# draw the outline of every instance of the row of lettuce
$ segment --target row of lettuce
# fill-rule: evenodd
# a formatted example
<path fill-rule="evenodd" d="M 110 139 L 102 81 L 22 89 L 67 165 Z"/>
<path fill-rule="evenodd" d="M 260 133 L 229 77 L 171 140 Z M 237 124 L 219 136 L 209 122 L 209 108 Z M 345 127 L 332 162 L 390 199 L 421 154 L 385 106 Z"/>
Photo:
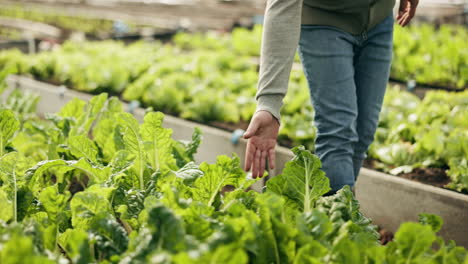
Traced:
<path fill-rule="evenodd" d="M 429 24 L 421 24 L 403 28 L 398 26 L 394 27 L 394 40 L 393 61 L 391 71 L 391 78 L 400 81 L 407 82 L 412 80 L 421 85 L 438 86 L 458 90 L 468 88 L 468 49 L 465 42 L 468 37 L 468 31 L 465 26 L 449 25 L 442 25 L 438 28 Z M 205 49 L 218 51 L 231 50 L 237 54 L 260 57 L 262 26 L 257 26 L 252 30 L 242 29 L 236 29 L 230 35 L 208 34 L 197 34 L 181 33 L 175 36 L 174 43 L 187 50 L 196 50 Z M 300 61 L 297 55 L 295 61 Z"/>
<path fill-rule="evenodd" d="M 320 169 L 320 160 L 302 147 L 294 148 L 295 158 L 287 164 L 282 174 L 268 181 L 266 190 L 261 194 L 247 189 L 255 180 L 249 178 L 240 167 L 238 157 L 219 156 L 214 164 L 202 163 L 198 165 L 192 160 L 202 137 L 196 129 L 190 142 L 175 141 L 171 137 L 172 131 L 161 126 L 164 116 L 158 112 L 147 112 L 141 125 L 131 114 L 123 112 L 120 100 L 101 94 L 87 103 L 76 98 L 56 113 L 40 118 L 33 112 L 38 97 L 14 91 L 0 110 L 0 262 L 5 264 L 30 263 L 279 263 L 468 263 L 468 251 L 451 241 L 447 243 L 435 233 L 442 227 L 442 218 L 432 215 L 420 214 L 420 223 L 404 222 L 396 233 L 394 241 L 384 246 L 379 244 L 375 225 L 360 213 L 358 204 L 349 188 L 345 187 L 333 196 L 321 197 L 330 189 L 328 179 Z"/>
<path fill-rule="evenodd" d="M 135 24 L 126 22 L 119 22 L 121 26 L 117 29 L 116 22 L 110 19 L 101 19 L 75 15 L 67 15 L 57 11 L 50 10 L 44 11 L 43 9 L 19 6 L 13 6 L 5 5 L 0 8 L 0 17 L 22 19 L 47 24 L 52 25 L 67 32 L 82 32 L 91 37 L 108 37 L 117 30 L 123 30 L 127 32 L 136 32 L 139 26 Z M 15 39 L 21 38 L 21 35 L 15 34 L 14 35 L 10 34 L 13 30 L 9 28 L 0 26 L 0 32 L 4 32 L 6 34 L 4 38 L 9 36 Z"/>
<path fill-rule="evenodd" d="M 22 31 L 17 29 L 5 27 L 0 26 L 0 40 L 16 41 L 19 40 L 23 39 L 23 35 Z"/>
<path fill-rule="evenodd" d="M 171 45 L 137 43 L 127 46 L 117 42 L 96 42 L 74 43 L 70 42 L 51 52 L 45 52 L 35 55 L 25 55 L 17 51 L 0 52 L 0 81 L 10 74 L 22 74 L 31 76 L 37 79 L 66 86 L 89 93 L 107 92 L 121 97 L 125 101 L 139 101 L 143 106 L 187 119 L 205 123 L 221 122 L 235 124 L 244 124 L 249 121 L 255 110 L 255 99 L 257 77 L 257 65 L 247 56 L 240 56 L 228 51 L 213 52 L 208 50 L 190 51 Z M 370 157 L 377 160 L 376 167 L 382 170 L 396 175 L 402 173 L 409 172 L 416 168 L 443 168 L 452 181 L 447 187 L 462 192 L 468 192 L 468 115 L 468 91 L 453 93 L 441 91 L 432 91 L 422 100 L 407 92 L 394 88 L 389 88 L 384 104 L 375 142 L 369 151 Z M 291 75 L 290 85 L 282 112 L 283 118 L 280 133 L 280 141 L 284 144 L 304 145 L 308 149 L 313 150 L 316 131 L 313 120 L 314 111 L 311 105 L 306 81 L 302 72 L 295 69 Z"/>

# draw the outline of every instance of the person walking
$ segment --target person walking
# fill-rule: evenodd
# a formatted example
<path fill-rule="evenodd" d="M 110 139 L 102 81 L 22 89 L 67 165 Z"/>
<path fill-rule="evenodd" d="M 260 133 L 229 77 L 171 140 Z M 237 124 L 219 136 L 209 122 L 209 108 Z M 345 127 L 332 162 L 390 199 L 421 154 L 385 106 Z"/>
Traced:
<path fill-rule="evenodd" d="M 275 164 L 275 149 L 280 123 L 280 111 L 287 89 L 291 70 L 297 46 L 310 91 L 312 103 L 315 110 L 315 121 L 317 132 L 315 151 L 322 163 L 322 168 L 330 180 L 331 194 L 348 185 L 353 188 L 369 146 L 373 140 L 389 76 L 392 57 L 393 27 L 394 23 L 393 10 L 396 0 L 268 0 L 265 15 L 262 43 L 258 90 L 256 95 L 257 107 L 243 138 L 248 139 L 245 160 L 245 171 L 252 170 L 253 177 L 259 177 L 263 175 L 267 161 L 272 170 Z M 406 26 L 415 15 L 418 0 L 401 0 L 396 19 L 401 26 Z"/>

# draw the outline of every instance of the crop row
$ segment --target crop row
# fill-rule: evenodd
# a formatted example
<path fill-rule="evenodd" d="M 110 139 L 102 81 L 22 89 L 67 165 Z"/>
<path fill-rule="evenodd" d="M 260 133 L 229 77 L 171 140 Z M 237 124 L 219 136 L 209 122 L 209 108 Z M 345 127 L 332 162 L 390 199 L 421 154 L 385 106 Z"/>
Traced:
<path fill-rule="evenodd" d="M 195 51 L 188 51 L 176 46 L 138 43 L 127 46 L 117 42 L 75 43 L 71 42 L 56 50 L 35 55 L 24 55 L 16 51 L 0 52 L 0 80 L 10 73 L 27 74 L 44 81 L 60 84 L 82 91 L 93 93 L 106 92 L 116 95 L 127 101 L 137 100 L 146 107 L 199 122 L 214 124 L 218 122 L 231 123 L 230 127 L 245 127 L 255 110 L 255 99 L 257 76 L 257 66 L 253 64 L 249 56 L 240 56 L 226 50 L 215 52 L 205 50 Z M 467 137 L 468 118 L 466 114 L 468 110 L 468 91 L 459 93 L 439 92 L 430 92 L 422 101 L 409 93 L 395 89 L 389 89 L 384 105 L 375 142 L 370 151 L 370 157 L 378 160 L 377 167 L 394 174 L 408 172 L 416 168 L 439 168 L 446 170 L 451 182 L 448 187 L 461 192 L 468 191 Z M 289 91 L 282 112 L 283 117 L 279 140 L 284 144 L 305 145 L 307 149 L 313 150 L 316 130 L 313 121 L 314 112 L 309 99 L 307 84 L 301 71 L 294 70 L 291 76 Z"/>
<path fill-rule="evenodd" d="M 103 34 L 108 34 L 113 32 L 114 21 L 105 19 L 87 18 L 87 17 L 63 15 L 57 12 L 45 12 L 38 9 L 30 8 L 26 8 L 19 6 L 7 7 L 3 6 L 0 10 L 0 16 L 5 17 L 9 17 L 28 20 L 52 25 L 65 30 L 83 32 L 91 36 L 99 36 Z M 134 27 L 134 24 L 129 26 Z"/>
<path fill-rule="evenodd" d="M 20 30 L 4 27 L 0 26 L 0 40 L 10 40 L 8 41 L 15 40 L 19 40 L 23 38 L 22 32 Z"/>
<path fill-rule="evenodd" d="M 391 78 L 401 81 L 415 80 L 418 84 L 443 87 L 451 89 L 463 89 L 468 87 L 468 50 L 465 42 L 468 37 L 468 31 L 464 26 L 448 25 L 443 25 L 438 28 L 428 24 L 421 24 L 403 28 L 398 26 L 394 27 L 394 53 L 391 71 Z M 260 57 L 262 26 L 256 26 L 252 31 L 245 29 L 235 29 L 231 35 L 207 34 L 179 34 L 174 39 L 174 43 L 187 50 L 197 50 L 204 49 L 220 51 L 231 50 L 240 55 Z M 300 57 L 296 56 L 296 62 Z"/>
<path fill-rule="evenodd" d="M 369 150 L 370 157 L 377 159 L 380 167 L 394 175 L 411 172 L 416 168 L 437 168 L 445 170 L 451 181 L 446 187 L 462 192 L 468 192 L 468 91 L 460 93 L 453 93 L 442 91 L 431 91 L 421 100 L 412 94 L 395 89 L 390 89 L 386 95 L 375 139 Z"/>
<path fill-rule="evenodd" d="M 57 113 L 47 114 L 43 120 L 33 112 L 37 97 L 13 91 L 0 111 L 0 220 L 0 263 L 20 263 L 279 263 L 462 263 L 468 261 L 467 251 L 451 242 L 446 243 L 436 235 L 442 224 L 440 217 L 424 214 L 420 215 L 420 223 L 403 223 L 395 236 L 395 240 L 386 246 L 379 245 L 375 226 L 359 212 L 359 205 L 348 186 L 329 198 L 321 196 L 330 189 L 317 157 L 301 147 L 293 149 L 297 157 L 288 163 L 282 174 L 268 181 L 266 191 L 262 194 L 247 189 L 255 181 L 247 176 L 240 167 L 238 157 L 219 156 L 215 164 L 194 164 L 193 158 L 201 139 L 199 132 L 195 131 L 191 142 L 174 141 L 171 137 L 172 131 L 161 126 L 164 115 L 157 112 L 147 112 L 141 125 L 131 114 L 123 112 L 119 99 L 102 94 L 91 99 L 89 103 L 74 98 Z"/>

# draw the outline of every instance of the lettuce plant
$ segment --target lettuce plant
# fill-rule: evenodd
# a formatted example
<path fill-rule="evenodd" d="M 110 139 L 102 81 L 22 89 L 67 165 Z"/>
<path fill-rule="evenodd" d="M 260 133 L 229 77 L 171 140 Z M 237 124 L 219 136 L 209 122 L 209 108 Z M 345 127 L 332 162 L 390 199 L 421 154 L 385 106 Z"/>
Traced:
<path fill-rule="evenodd" d="M 49 115 L 39 123 L 37 117 L 20 118 L 17 110 L 4 109 L 1 113 L 3 151 L 0 160 L 0 263 L 11 263 L 462 263 L 468 261 L 467 250 L 452 243 L 446 243 L 436 235 L 443 222 L 438 216 L 422 214 L 420 223 L 404 223 L 388 246 L 379 245 L 376 227 L 359 210 L 359 205 L 348 186 L 332 196 L 322 197 L 330 188 L 318 158 L 303 147 L 294 148 L 295 157 L 288 162 L 283 173 L 269 180 L 263 193 L 252 192 L 248 187 L 256 181 L 249 178 L 241 168 L 238 157 L 219 156 L 215 164 L 195 163 L 193 157 L 202 137 L 197 129 L 189 143 L 171 139 L 171 130 L 162 127 L 164 114 L 148 111 L 141 125 L 131 114 L 124 113 L 119 101 L 102 93 L 87 103 L 76 99 L 72 100 L 57 113 Z M 48 147 L 43 149 L 45 159 L 37 161 L 37 155 L 23 151 L 28 143 Z M 29 134 L 38 132 L 29 128 L 34 124 L 51 137 L 34 137 Z"/>

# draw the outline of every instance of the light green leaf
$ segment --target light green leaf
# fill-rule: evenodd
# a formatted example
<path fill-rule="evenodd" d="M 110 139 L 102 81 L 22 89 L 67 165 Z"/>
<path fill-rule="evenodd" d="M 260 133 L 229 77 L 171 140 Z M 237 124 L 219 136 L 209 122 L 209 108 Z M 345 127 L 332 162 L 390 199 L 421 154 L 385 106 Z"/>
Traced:
<path fill-rule="evenodd" d="M 167 207 L 161 205 L 157 205 L 151 208 L 146 208 L 145 212 L 147 213 L 147 222 L 145 226 L 141 228 L 137 235 L 130 240 L 129 249 L 121 262 L 122 264 L 139 263 L 146 263 L 146 257 L 153 252 L 163 250 L 173 253 L 180 252 L 186 248 L 185 231 L 181 219 L 177 216 Z"/>
<path fill-rule="evenodd" d="M 326 214 L 314 208 L 311 212 L 301 214 L 297 219 L 297 227 L 300 232 L 299 236 L 302 241 L 302 243 L 307 244 L 312 240 L 319 241 L 326 240 L 326 237 L 332 233 L 333 227 L 332 223 Z"/>
<path fill-rule="evenodd" d="M 106 93 L 102 93 L 101 95 L 95 96 L 89 101 L 85 107 L 83 112 L 76 120 L 75 125 L 71 128 L 70 133 L 71 136 L 82 135 L 88 135 L 92 125 L 102 112 L 105 111 L 105 106 L 108 97 Z"/>
<path fill-rule="evenodd" d="M 114 119 L 104 119 L 97 123 L 93 130 L 93 140 L 99 147 L 102 151 L 104 158 L 104 160 L 108 161 L 115 155 L 116 149 L 114 142 L 114 134 L 115 128 L 117 124 Z"/>
<path fill-rule="evenodd" d="M 78 135 L 80 136 L 72 136 L 68 138 L 68 146 L 70 149 L 71 154 L 77 158 L 77 159 L 82 158 L 82 157 L 87 159 L 92 162 L 97 163 L 97 160 L 98 150 L 96 146 L 93 141 L 88 138 L 89 137 L 82 135 Z"/>
<path fill-rule="evenodd" d="M 27 184 L 25 180 L 24 175 L 27 169 L 31 164 L 30 160 L 24 157 L 17 152 L 11 152 L 0 157 L 0 179 L 2 183 L 2 189 L 6 197 L 2 198 L 2 203 L 6 206 L 11 203 L 12 207 L 6 207 L 12 209 L 13 220 L 17 222 L 18 206 L 18 192 L 20 188 Z"/>
<path fill-rule="evenodd" d="M 323 263 L 322 258 L 327 254 L 328 250 L 322 245 L 319 242 L 315 241 L 311 241 L 310 243 L 304 246 L 299 249 L 296 256 L 294 260 L 294 264 L 319 264 Z"/>
<path fill-rule="evenodd" d="M 180 140 L 178 141 L 174 141 L 173 150 L 173 154 L 176 160 L 177 165 L 178 167 L 182 167 L 186 164 L 192 161 L 194 161 L 194 156 L 196 153 L 201 142 L 202 136 L 201 131 L 202 130 L 197 127 L 196 127 L 193 132 L 191 141 L 188 141 L 190 142 Z"/>
<path fill-rule="evenodd" d="M 292 161 L 287 162 L 282 174 L 270 179 L 267 183 L 267 190 L 285 196 L 291 200 L 295 201 L 300 208 L 305 212 L 310 212 L 314 206 L 315 201 L 330 190 L 329 181 L 324 172 L 320 169 L 321 163 L 318 157 L 314 155 L 309 151 L 300 146 L 293 149 L 295 156 Z"/>
<path fill-rule="evenodd" d="M 60 194 L 58 190 L 57 185 L 53 185 L 45 188 L 42 190 L 39 196 L 39 200 L 47 213 L 50 220 L 55 223 L 59 222 L 65 219 L 60 219 L 59 215 L 62 213 L 67 205 L 70 194 L 68 191 L 64 194 Z"/>
<path fill-rule="evenodd" d="M 114 97 L 109 98 L 106 103 L 105 106 L 105 111 L 100 114 L 102 114 L 99 122 L 102 120 L 106 120 L 110 119 L 113 120 L 116 116 L 118 114 L 123 112 L 123 105 L 121 101 L 120 101 L 118 97 L 112 96 Z"/>
<path fill-rule="evenodd" d="M 330 253 L 331 263 L 363 263 L 363 257 L 360 253 L 360 249 L 358 245 L 346 237 L 342 237 L 344 238 L 339 239 L 333 247 Z"/>
<path fill-rule="evenodd" d="M 215 251 L 209 255 L 207 257 L 207 261 L 208 260 L 212 263 L 216 263 L 237 264 L 245 264 L 249 263 L 248 261 L 248 257 L 245 251 L 241 248 L 239 248 L 234 245 L 222 245 L 224 246 L 217 247 Z"/>
<path fill-rule="evenodd" d="M 63 174 L 68 171 L 76 169 L 82 172 L 88 176 L 90 185 L 94 184 L 101 183 L 107 180 L 111 174 L 111 167 L 101 167 L 93 165 L 84 159 L 77 160 L 79 161 L 73 160 L 69 161 L 61 160 L 48 160 L 42 161 L 38 163 L 33 167 L 28 170 L 29 183 L 29 187 L 33 192 L 37 196 L 41 189 L 47 187 L 51 182 L 50 177 L 46 177 L 46 172 L 51 169 L 52 169 L 58 172 L 58 174 Z"/>
<path fill-rule="evenodd" d="M 58 242 L 62 249 L 65 251 L 66 255 L 72 259 L 73 263 L 91 263 L 95 262 L 94 260 L 94 256 L 91 255 L 89 241 L 87 232 L 83 230 L 77 229 L 68 229 L 58 237 Z"/>
<path fill-rule="evenodd" d="M 223 187 L 229 185 L 239 188 L 246 178 L 245 174 L 240 167 L 240 162 L 238 157 L 230 158 L 227 156 L 223 155 L 217 157 L 217 161 L 216 164 L 210 164 L 204 163 L 200 164 L 200 169 L 204 174 L 195 181 L 193 186 L 194 198 L 199 201 L 205 203 L 209 206 L 213 205 L 216 199 L 220 194 Z"/>
<path fill-rule="evenodd" d="M 134 163 L 133 168 L 137 174 L 139 178 L 140 185 L 140 189 L 144 190 L 144 172 L 146 165 L 146 155 L 143 141 L 139 133 L 139 123 L 131 114 L 127 113 L 122 113 L 118 115 L 119 118 L 118 122 L 122 125 L 123 129 L 123 138 L 126 150 L 130 153 L 134 155 Z"/>
<path fill-rule="evenodd" d="M 145 115 L 143 123 L 140 128 L 141 137 L 145 144 L 148 162 L 151 164 L 152 168 L 156 171 L 175 167 L 175 159 L 173 158 L 172 151 L 173 141 L 171 137 L 172 135 L 172 130 L 163 128 L 162 125 L 164 115 L 159 112 L 150 112 Z"/>
<path fill-rule="evenodd" d="M 444 150 L 444 143 L 446 140 L 446 138 L 440 127 L 440 125 L 433 125 L 433 128 L 428 131 L 426 131 L 422 137 L 421 137 L 416 145 L 417 151 L 422 151 L 426 150 L 432 153 L 437 157 L 441 155 Z"/>
<path fill-rule="evenodd" d="M 83 159 L 81 159 L 77 161 L 69 161 L 67 162 L 69 167 L 80 170 L 88 176 L 89 180 L 88 184 L 90 185 L 95 184 L 99 184 L 104 182 L 109 179 L 109 177 L 111 174 L 112 167 L 101 167 L 101 165 L 94 165 L 90 163 L 86 160 L 82 158 Z"/>
<path fill-rule="evenodd" d="M 69 164 L 63 160 L 43 160 L 45 161 L 38 162 L 35 166 L 31 168 L 27 171 L 26 176 L 29 180 L 28 186 L 36 197 L 40 194 L 40 190 L 48 186 L 51 181 L 48 177 L 44 177 L 45 172 L 51 168 L 65 166 L 65 167 Z M 74 168 L 70 168 L 67 170 L 71 170 Z"/>
<path fill-rule="evenodd" d="M 10 238 L 6 243 L 2 245 L 2 250 L 0 250 L 0 263 L 5 264 L 16 264 L 20 263 L 37 264 L 52 264 L 57 263 L 49 259 L 45 256 L 39 254 L 36 250 L 34 244 L 33 238 L 26 236 L 21 236 L 17 234 L 13 234 Z"/>
<path fill-rule="evenodd" d="M 199 147 L 201 143 L 202 137 L 202 133 L 200 128 L 196 127 L 192 135 L 191 141 L 186 144 L 186 153 L 190 159 L 191 160 L 193 161 L 194 159 L 194 154 L 196 154 Z"/>
<path fill-rule="evenodd" d="M 86 104 L 86 102 L 76 97 L 73 98 L 73 99 L 64 106 L 62 108 L 58 114 L 59 116 L 64 117 L 73 117 L 76 121 L 84 112 L 84 108 Z"/>
<path fill-rule="evenodd" d="M 101 186 L 97 184 L 89 186 L 86 190 L 87 192 L 96 193 L 96 194 L 105 198 L 110 201 L 116 189 L 115 187 L 109 187 Z"/>
<path fill-rule="evenodd" d="M 115 175 L 122 173 L 128 170 L 133 164 L 131 157 L 129 152 L 125 150 L 121 150 L 121 151 L 116 152 L 108 166 L 112 168 L 112 174 Z"/>
<path fill-rule="evenodd" d="M 12 111 L 8 110 L 0 110 L 0 157 L 4 155 L 6 147 L 12 138 L 14 134 L 14 133 L 18 131 L 20 125 L 19 122 Z"/>
<path fill-rule="evenodd" d="M 395 235 L 395 243 L 398 249 L 399 256 L 409 261 L 417 259 L 423 254 L 429 250 L 436 239 L 436 236 L 431 226 L 416 223 L 408 222 L 402 224 L 398 230 Z"/>
<path fill-rule="evenodd" d="M 190 184 L 203 175 L 203 171 L 200 170 L 198 165 L 197 164 L 193 162 L 189 162 L 183 167 L 177 171 L 174 172 L 175 176 L 179 178 L 183 179 L 185 184 Z"/>
<path fill-rule="evenodd" d="M 258 206 L 257 213 L 261 220 L 259 227 L 258 247 L 257 258 L 260 263 L 288 263 L 292 262 L 296 253 L 296 244 L 293 238 L 297 237 L 298 233 L 297 229 L 291 225 L 292 220 L 286 216 L 293 214 L 286 211 L 288 208 L 283 197 L 271 192 L 265 192 L 255 198 Z M 298 213 L 298 210 L 293 213 Z"/>
<path fill-rule="evenodd" d="M 14 207 L 12 199 L 9 198 L 7 192 L 3 190 L 5 188 L 0 188 L 0 219 L 6 222 L 10 221 L 10 220 L 15 218 L 15 216 L 14 212 L 16 211 Z"/>
<path fill-rule="evenodd" d="M 58 227 L 58 223 L 54 222 L 49 218 L 47 213 L 42 211 L 34 214 L 30 215 L 29 219 L 33 221 L 36 225 L 37 231 L 41 237 L 42 243 L 44 247 L 45 248 L 51 251 L 58 251 L 57 245 Z"/>
<path fill-rule="evenodd" d="M 98 121 L 93 128 L 92 133 L 92 137 L 95 142 L 101 149 L 104 157 L 103 159 L 107 162 L 111 160 L 115 153 L 118 149 L 115 144 L 114 139 L 115 128 L 119 124 L 116 121 L 117 115 L 123 112 L 122 103 L 115 97 L 111 97 L 107 102 L 106 106 L 105 111 L 101 113 L 101 117 Z"/>
<path fill-rule="evenodd" d="M 84 192 L 79 192 L 74 195 L 70 203 L 70 206 L 72 214 L 72 223 L 73 227 L 79 229 L 86 230 L 90 229 L 93 222 L 98 215 L 104 215 L 106 214 L 111 215 L 111 206 L 108 200 L 102 196 L 97 194 L 93 192 L 83 191 Z"/>
<path fill-rule="evenodd" d="M 118 258 L 127 249 L 128 243 L 128 238 L 127 234 L 125 230 L 119 223 L 115 218 L 106 213 L 101 213 L 94 218 L 88 231 L 96 249 L 100 254 L 99 258 L 101 259 Z"/>

